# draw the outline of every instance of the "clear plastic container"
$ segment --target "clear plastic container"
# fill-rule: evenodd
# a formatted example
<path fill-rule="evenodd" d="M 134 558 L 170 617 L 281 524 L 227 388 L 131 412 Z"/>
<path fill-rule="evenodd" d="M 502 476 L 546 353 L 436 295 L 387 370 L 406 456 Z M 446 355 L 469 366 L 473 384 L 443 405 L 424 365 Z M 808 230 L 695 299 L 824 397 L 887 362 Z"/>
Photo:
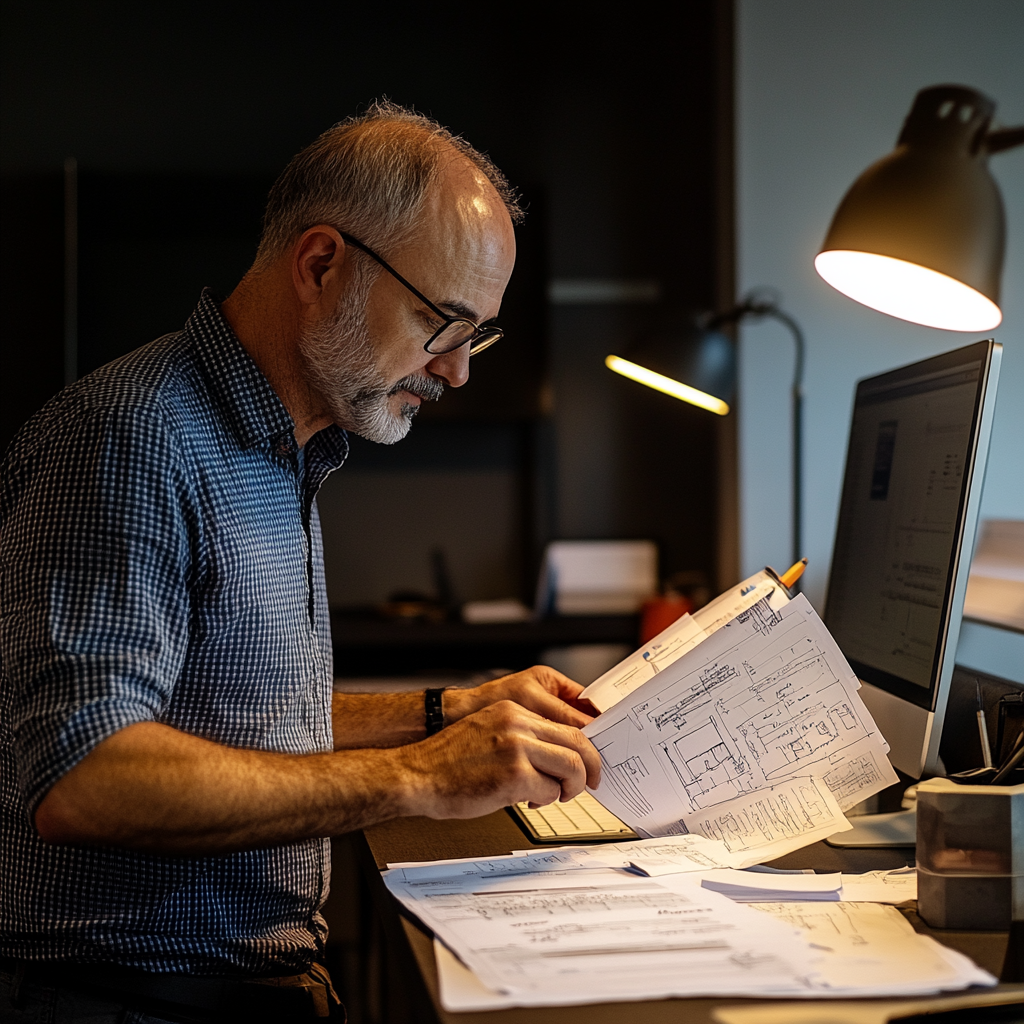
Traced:
<path fill-rule="evenodd" d="M 921 917 L 933 928 L 1007 930 L 1012 920 L 1024 920 L 1024 785 L 1009 786 L 959 785 L 947 779 L 931 779 L 917 786 L 917 831 L 918 909 Z"/>

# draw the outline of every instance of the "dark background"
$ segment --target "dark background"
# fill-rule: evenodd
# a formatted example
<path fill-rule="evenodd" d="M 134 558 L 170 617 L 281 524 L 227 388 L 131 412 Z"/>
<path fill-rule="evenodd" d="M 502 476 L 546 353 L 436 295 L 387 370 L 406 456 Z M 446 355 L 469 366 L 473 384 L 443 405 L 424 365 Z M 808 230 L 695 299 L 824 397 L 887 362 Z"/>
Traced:
<path fill-rule="evenodd" d="M 521 257 L 502 315 L 508 338 L 474 363 L 472 383 L 424 415 L 405 444 L 389 449 L 357 442 L 351 463 L 327 485 L 321 500 L 332 604 L 374 601 L 399 586 L 429 588 L 428 550 L 444 547 L 458 598 L 531 596 L 542 545 L 551 538 L 651 537 L 661 545 L 663 574 L 698 568 L 719 584 L 731 583 L 731 425 L 610 374 L 602 360 L 649 331 L 673 326 L 693 310 L 715 308 L 731 299 L 731 7 L 701 0 L 655 15 L 653 3 L 606 9 L 574 4 L 500 8 L 454 4 L 141 4 L 98 2 L 3 3 L 2 194 L 0 445 L 64 382 L 63 161 L 74 156 L 79 168 L 78 370 L 82 373 L 183 323 L 205 284 L 227 293 L 245 270 L 255 247 L 265 189 L 290 156 L 332 123 L 385 95 L 438 118 L 492 156 L 522 192 L 531 215 L 519 234 Z M 545 282 L 566 277 L 658 281 L 661 300 L 639 305 L 549 305 Z"/>
<path fill-rule="evenodd" d="M 698 569 L 720 587 L 737 579 L 734 426 L 607 372 L 602 360 L 650 332 L 671 330 L 695 310 L 722 308 L 733 302 L 732 183 L 732 2 L 693 0 L 656 15 L 654 3 L 601 6 L 293 3 L 2 2 L 0 115 L 0 448 L 65 381 L 65 158 L 77 160 L 77 251 L 76 372 L 82 373 L 183 324 L 206 284 L 226 293 L 244 273 L 255 250 L 264 192 L 291 156 L 330 125 L 384 95 L 434 116 L 492 156 L 522 192 L 530 216 L 518 234 L 519 260 L 501 315 L 507 338 L 474 362 L 472 383 L 425 414 L 404 443 L 386 448 L 355 440 L 351 461 L 324 486 L 320 497 L 330 598 L 338 606 L 378 601 L 397 588 L 430 590 L 429 551 L 444 548 L 457 598 L 531 597 L 543 544 L 554 538 L 652 538 L 660 545 L 663 574 Z M 325 911 L 332 930 L 326 956 L 353 1023 L 402 1019 L 403 976 L 388 961 L 378 921 L 359 890 L 352 839 L 333 840 L 334 891 Z M 546 298 L 549 281 L 582 278 L 657 282 L 661 299 L 649 304 L 553 305 Z"/>

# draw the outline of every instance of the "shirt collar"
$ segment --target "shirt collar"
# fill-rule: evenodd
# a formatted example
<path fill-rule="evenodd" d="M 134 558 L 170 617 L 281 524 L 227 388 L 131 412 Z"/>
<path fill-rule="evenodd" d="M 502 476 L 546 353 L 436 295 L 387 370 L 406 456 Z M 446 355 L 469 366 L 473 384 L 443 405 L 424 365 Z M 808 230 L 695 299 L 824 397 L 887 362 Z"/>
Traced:
<path fill-rule="evenodd" d="M 185 328 L 194 345 L 197 359 L 208 381 L 211 393 L 243 448 L 247 449 L 275 438 L 281 438 L 294 447 L 294 422 L 268 380 L 256 365 L 227 322 L 212 291 L 208 288 L 203 290 L 198 304 Z M 314 435 L 317 487 L 327 473 L 345 462 L 349 448 L 346 433 L 333 424 Z"/>
<path fill-rule="evenodd" d="M 282 433 L 294 434 L 294 422 L 268 380 L 258 368 L 227 322 L 212 291 L 208 288 L 203 291 L 197 306 L 184 328 L 194 345 L 197 360 L 208 382 L 212 396 L 243 448 L 249 448 Z"/>

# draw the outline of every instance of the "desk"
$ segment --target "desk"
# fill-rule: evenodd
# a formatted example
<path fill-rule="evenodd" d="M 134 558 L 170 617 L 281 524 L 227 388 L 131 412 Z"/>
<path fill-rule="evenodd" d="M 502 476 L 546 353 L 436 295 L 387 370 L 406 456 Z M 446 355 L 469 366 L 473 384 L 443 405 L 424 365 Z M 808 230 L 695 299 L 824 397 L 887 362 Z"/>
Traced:
<path fill-rule="evenodd" d="M 533 846 L 505 811 L 467 821 L 435 821 L 423 818 L 400 819 L 366 830 L 361 853 L 363 882 L 371 894 L 383 927 L 393 976 L 387 988 L 394 1004 L 388 1020 L 453 1024 L 469 1024 L 477 1020 L 491 1024 L 604 1024 L 642 1019 L 646 1024 L 710 1022 L 714 1006 L 750 1002 L 738 999 L 694 999 L 589 1005 L 576 1007 L 520 1008 L 469 1014 L 449 1014 L 440 1007 L 432 938 L 419 924 L 409 919 L 384 887 L 378 871 L 391 862 L 499 855 Z M 882 850 L 840 850 L 818 843 L 771 863 L 779 867 L 812 867 L 819 870 L 856 872 L 897 867 L 913 863 L 913 848 Z M 913 911 L 904 911 L 915 928 L 970 956 L 974 961 L 998 977 L 1008 941 L 1005 932 L 939 932 L 929 929 Z"/>

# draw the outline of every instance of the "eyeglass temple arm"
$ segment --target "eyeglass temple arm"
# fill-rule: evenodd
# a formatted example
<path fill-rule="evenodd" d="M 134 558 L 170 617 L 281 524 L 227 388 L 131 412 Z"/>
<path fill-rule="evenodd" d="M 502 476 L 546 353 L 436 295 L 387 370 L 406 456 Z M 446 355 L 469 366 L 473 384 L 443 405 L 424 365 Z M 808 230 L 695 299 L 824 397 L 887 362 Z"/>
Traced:
<path fill-rule="evenodd" d="M 339 232 L 345 242 L 354 246 L 369 256 L 392 275 L 431 309 L 440 315 L 450 319 L 449 315 L 441 310 L 400 274 L 371 249 L 363 243 L 345 232 Z"/>

